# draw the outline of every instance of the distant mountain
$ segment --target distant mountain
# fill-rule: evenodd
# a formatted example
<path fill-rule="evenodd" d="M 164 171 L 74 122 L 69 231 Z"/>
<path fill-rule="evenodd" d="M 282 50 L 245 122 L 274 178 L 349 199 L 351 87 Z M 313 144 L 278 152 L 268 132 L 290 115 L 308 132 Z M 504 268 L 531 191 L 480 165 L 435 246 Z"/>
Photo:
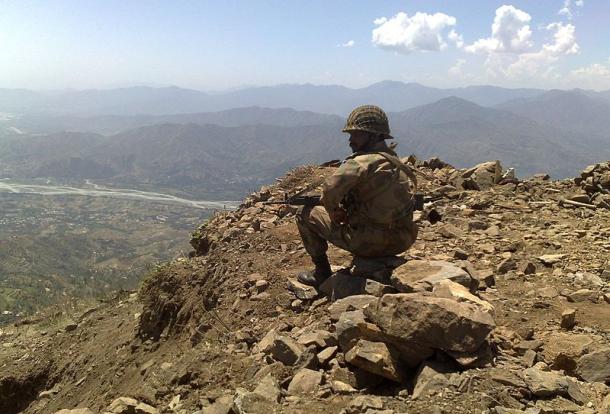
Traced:
<path fill-rule="evenodd" d="M 224 93 L 212 94 L 174 87 L 164 88 L 139 87 L 118 89 L 50 92 L 38 92 L 0 89 L 0 112 L 11 112 L 33 114 L 91 116 L 108 115 L 161 115 L 219 111 L 236 108 L 253 106 L 273 108 L 286 108 L 345 116 L 355 106 L 369 103 L 381 106 L 388 111 L 401 111 L 451 96 L 461 97 L 482 105 L 494 105 L 511 99 L 533 97 L 545 91 L 534 89 L 510 89 L 488 86 L 475 86 L 463 88 L 443 89 L 429 87 L 414 83 L 405 83 L 393 81 L 384 81 L 363 88 L 355 89 L 334 85 L 283 85 L 263 87 L 252 87 Z"/>
<path fill-rule="evenodd" d="M 0 140 L 0 176 L 23 177 L 54 177 L 64 179 L 93 179 L 108 184 L 168 191 L 192 197 L 223 199 L 238 197 L 281 175 L 287 170 L 298 165 L 322 162 L 346 156 L 349 151 L 346 135 L 341 133 L 342 117 L 281 109 L 245 108 L 218 113 L 144 118 L 150 120 L 169 119 L 186 121 L 197 120 L 202 123 L 158 124 L 136 128 L 110 136 L 88 133 L 58 133 L 47 135 L 9 135 Z M 610 157 L 608 147 L 584 145 L 574 139 L 572 132 L 504 110 L 484 107 L 457 97 L 449 97 L 424 106 L 389 114 L 393 134 L 399 144 L 399 153 L 406 155 L 413 153 L 422 158 L 438 156 L 459 167 L 466 167 L 487 160 L 500 159 L 505 167 L 515 167 L 519 175 L 523 176 L 539 172 L 547 172 L 558 178 L 576 175 L 585 165 Z M 261 120 L 270 124 L 250 123 Z M 225 123 L 216 126 L 208 122 Z"/>
<path fill-rule="evenodd" d="M 536 97 L 513 100 L 497 106 L 497 108 L 510 111 L 514 113 L 554 127 L 570 134 L 574 142 L 582 145 L 606 147 L 610 147 L 610 102 L 598 95 L 592 96 L 577 90 L 571 91 L 552 90 Z"/>
<path fill-rule="evenodd" d="M 316 113 L 308 111 L 297 111 L 293 109 L 285 108 L 274 109 L 257 107 L 247 107 L 215 112 L 166 115 L 146 115 L 120 116 L 112 115 L 87 117 L 71 116 L 52 116 L 41 114 L 25 115 L 14 120 L 11 125 L 29 133 L 52 133 L 64 131 L 92 132 L 107 135 L 113 135 L 128 130 L 146 126 L 170 123 L 179 124 L 186 124 L 191 123 L 200 125 L 213 124 L 222 126 L 271 125 L 279 126 L 338 125 L 344 122 L 343 118 L 333 115 Z"/>
<path fill-rule="evenodd" d="M 124 115 L 147 114 L 168 114 L 193 112 L 193 108 L 205 107 L 209 100 L 209 96 L 203 92 L 175 87 L 158 88 L 146 87 L 131 87 L 118 89 L 98 90 L 35 92 L 23 90 L 0 89 L 0 112 L 35 113 L 41 113 L 59 115 L 71 114 L 78 115 L 93 115 L 116 114 Z"/>
<path fill-rule="evenodd" d="M 235 127 L 224 127 L 216 125 L 178 124 L 164 124 L 139 128 L 109 137 L 93 134 L 61 133 L 45 136 L 20 136 L 0 141 L 0 176 L 17 177 L 54 177 L 64 179 L 96 179 L 108 184 L 147 188 L 161 189 L 191 196 L 222 199 L 240 196 L 281 175 L 287 170 L 298 165 L 323 162 L 333 158 L 344 158 L 348 152 L 346 136 L 342 136 L 339 126 L 321 125 L 287 127 L 268 125 L 255 125 Z"/>
<path fill-rule="evenodd" d="M 571 144 L 569 134 L 555 128 L 537 123 L 525 117 L 506 111 L 483 107 L 459 98 L 451 97 L 429 104 L 398 113 L 391 114 L 391 124 L 403 143 L 400 148 L 423 157 L 437 155 L 459 167 L 465 167 L 491 159 L 500 159 L 505 167 L 515 167 L 519 175 L 528 175 L 539 172 L 548 172 L 557 177 L 572 176 L 587 163 L 597 159 L 602 155 L 599 149 L 586 150 Z"/>

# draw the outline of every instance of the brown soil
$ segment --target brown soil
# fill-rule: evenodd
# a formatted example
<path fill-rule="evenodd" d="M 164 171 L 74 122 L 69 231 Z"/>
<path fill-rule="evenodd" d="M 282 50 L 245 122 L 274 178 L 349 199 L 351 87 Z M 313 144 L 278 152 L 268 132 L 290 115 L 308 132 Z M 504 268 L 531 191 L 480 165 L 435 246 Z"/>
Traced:
<path fill-rule="evenodd" d="M 276 185 L 251 196 L 237 212 L 219 213 L 204 229 L 207 255 L 178 259 L 151 272 L 138 293 L 124 292 L 70 320 L 5 327 L 0 332 L 0 413 L 51 413 L 64 408 L 87 407 L 99 413 L 118 396 L 130 396 L 166 412 L 194 412 L 224 394 L 233 394 L 238 386 L 252 390 L 265 372 L 273 372 L 285 388 L 295 369 L 278 365 L 252 352 L 252 346 L 273 328 L 286 332 L 305 326 L 329 327 L 328 303 L 322 300 L 302 304 L 304 310 L 293 307 L 294 296 L 287 288 L 287 278 L 311 265 L 303 249 L 293 220 L 294 207 L 260 205 L 259 200 L 280 196 L 282 191 L 294 192 L 333 172 L 332 168 L 307 167 L 295 170 Z M 590 272 L 598 275 L 609 266 L 610 211 L 558 207 L 557 199 L 578 189 L 570 182 L 529 181 L 519 185 L 509 184 L 482 191 L 451 191 L 428 207 L 443 217 L 436 225 L 422 219 L 420 237 L 406 257 L 458 261 L 452 257 L 457 247 L 467 253 L 475 269 L 494 269 L 507 256 L 520 264 L 529 260 L 537 266 L 535 274 L 525 275 L 517 269 L 496 276 L 496 285 L 481 291 L 481 297 L 494 305 L 499 337 L 514 335 L 512 343 L 532 337 L 543 341 L 549 334 L 560 331 L 561 311 L 568 307 L 577 309 L 577 325 L 572 332 L 598 335 L 601 344 L 610 344 L 610 306 L 603 300 L 604 289 L 589 301 L 569 303 L 566 298 L 575 289 L 573 273 Z M 525 402 L 532 400 L 531 395 L 518 395 L 490 379 L 491 367 L 456 372 L 462 375 L 462 385 L 418 400 L 410 399 L 411 383 L 399 386 L 386 382 L 360 392 L 381 395 L 386 408 L 401 412 L 432 413 L 476 413 L 513 399 Z M 300 413 L 339 413 L 355 397 L 327 392 L 307 398 L 284 398 L 281 412 Z M 502 339 L 497 339 L 496 367 L 516 358 L 514 351 L 501 345 Z M 331 264 L 349 266 L 351 256 L 331 247 Z M 543 254 L 566 254 L 557 265 L 546 267 L 536 259 Z M 438 229 L 450 223 L 462 231 L 456 237 L 443 237 Z M 498 231 L 468 229 L 471 221 L 481 221 Z M 259 294 L 255 282 L 262 278 L 270 284 Z M 558 294 L 541 295 L 541 289 L 552 287 Z M 50 398 L 39 396 L 40 391 L 54 391 Z M 603 393 L 590 397 L 599 406 Z M 443 183 L 424 184 L 431 191 Z M 169 403 L 178 395 L 180 399 L 177 407 Z"/>

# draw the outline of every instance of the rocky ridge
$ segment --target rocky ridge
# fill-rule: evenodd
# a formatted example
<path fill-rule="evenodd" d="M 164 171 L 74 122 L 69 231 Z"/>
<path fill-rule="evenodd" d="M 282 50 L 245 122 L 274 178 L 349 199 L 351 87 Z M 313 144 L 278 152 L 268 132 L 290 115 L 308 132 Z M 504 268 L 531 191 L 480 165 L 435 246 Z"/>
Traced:
<path fill-rule="evenodd" d="M 339 412 L 346 413 L 501 413 L 610 412 L 610 307 L 610 226 L 610 211 L 606 204 L 608 163 L 589 167 L 575 180 L 552 181 L 542 174 L 521 182 L 495 161 L 460 171 L 437 159 L 421 161 L 407 158 L 420 174 L 425 207 L 415 215 L 421 230 L 417 243 L 405 254 L 376 261 L 356 259 L 333 247 L 329 254 L 337 272 L 317 290 L 297 283 L 293 274 L 310 265 L 295 228 L 293 206 L 262 204 L 301 190 L 315 191 L 320 182 L 335 170 L 333 165 L 297 168 L 271 186 L 249 196 L 236 212 L 219 212 L 193 234 L 194 255 L 161 266 L 145 280 L 139 292 L 119 294 L 114 300 L 72 315 L 53 325 L 41 322 L 8 327 L 0 331 L 0 411 L 35 413 L 152 413 L 156 412 L 201 413 Z"/>

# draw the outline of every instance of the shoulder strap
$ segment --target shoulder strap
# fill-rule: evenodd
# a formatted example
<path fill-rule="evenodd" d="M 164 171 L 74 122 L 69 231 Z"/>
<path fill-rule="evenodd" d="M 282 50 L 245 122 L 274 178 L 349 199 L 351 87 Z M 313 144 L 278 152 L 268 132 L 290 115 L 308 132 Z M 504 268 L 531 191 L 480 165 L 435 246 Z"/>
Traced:
<path fill-rule="evenodd" d="M 387 153 L 383 152 L 375 152 L 380 155 L 400 170 L 404 172 L 411 181 L 413 185 L 413 194 L 415 194 L 418 188 L 417 179 L 414 173 L 410 167 L 405 164 L 396 157 Z"/>

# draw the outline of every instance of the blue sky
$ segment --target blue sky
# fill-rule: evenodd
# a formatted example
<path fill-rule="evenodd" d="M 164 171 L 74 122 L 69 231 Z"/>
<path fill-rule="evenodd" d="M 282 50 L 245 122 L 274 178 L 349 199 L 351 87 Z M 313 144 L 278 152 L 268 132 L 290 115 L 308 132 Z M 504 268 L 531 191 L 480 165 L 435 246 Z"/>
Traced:
<path fill-rule="evenodd" d="M 606 0 L 559 0 L 501 1 L 489 0 L 453 1 L 273 0 L 175 1 L 56 0 L 52 1 L 0 0 L 0 87 L 42 89 L 121 87 L 139 84 L 156 85 L 174 85 L 204 90 L 221 90 L 248 85 L 270 85 L 284 83 L 338 84 L 357 88 L 382 80 L 414 81 L 438 87 L 490 84 L 512 87 L 574 88 L 610 89 L 610 2 Z"/>

